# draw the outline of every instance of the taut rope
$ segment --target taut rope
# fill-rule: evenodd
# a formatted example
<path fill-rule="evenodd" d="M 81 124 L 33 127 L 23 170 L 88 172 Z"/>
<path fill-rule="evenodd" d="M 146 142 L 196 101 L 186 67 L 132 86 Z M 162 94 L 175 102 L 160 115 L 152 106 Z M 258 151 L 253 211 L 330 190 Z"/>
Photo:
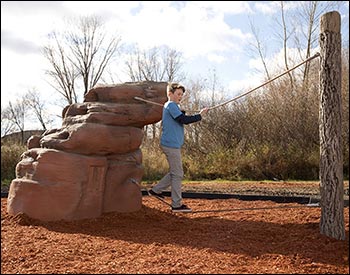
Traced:
<path fill-rule="evenodd" d="M 209 107 L 209 110 L 217 108 L 227 104 L 249 94 L 258 89 L 266 85 L 280 77 L 295 69 L 305 63 L 319 56 L 321 54 L 317 53 L 314 56 L 310 57 L 292 68 L 284 72 L 270 80 L 269 80 L 257 87 L 247 92 L 235 97 L 232 99 L 222 103 L 215 106 Z"/>
<path fill-rule="evenodd" d="M 138 97 L 134 97 L 134 99 L 142 101 L 148 103 L 156 105 L 163 107 L 163 104 L 162 104 L 155 102 L 143 99 L 143 98 Z"/>
<path fill-rule="evenodd" d="M 286 74 L 300 66 L 307 62 L 308 62 L 315 58 L 320 56 L 319 52 L 318 54 L 317 52 L 316 54 L 312 56 L 300 63 L 290 69 L 267 81 L 255 88 L 247 92 L 237 96 L 229 100 L 222 103 L 208 108 L 210 110 L 223 106 L 233 101 L 235 101 L 242 97 L 243 97 L 264 86 L 275 80 L 280 77 Z M 163 106 L 163 104 L 157 103 L 152 101 L 146 100 L 142 98 L 138 97 L 134 97 L 134 99 L 142 101 L 148 103 L 160 106 Z"/>

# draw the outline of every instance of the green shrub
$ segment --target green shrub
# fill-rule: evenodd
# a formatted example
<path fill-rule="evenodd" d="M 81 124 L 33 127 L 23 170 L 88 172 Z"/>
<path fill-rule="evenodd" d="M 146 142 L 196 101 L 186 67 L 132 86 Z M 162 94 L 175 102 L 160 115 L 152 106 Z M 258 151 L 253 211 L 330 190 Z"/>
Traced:
<path fill-rule="evenodd" d="M 16 177 L 16 176 L 15 172 L 17 163 L 20 161 L 20 156 L 21 158 L 22 153 L 26 151 L 26 146 L 18 143 L 8 142 L 1 144 L 1 180 L 2 182 L 6 182 L 10 181 Z"/>

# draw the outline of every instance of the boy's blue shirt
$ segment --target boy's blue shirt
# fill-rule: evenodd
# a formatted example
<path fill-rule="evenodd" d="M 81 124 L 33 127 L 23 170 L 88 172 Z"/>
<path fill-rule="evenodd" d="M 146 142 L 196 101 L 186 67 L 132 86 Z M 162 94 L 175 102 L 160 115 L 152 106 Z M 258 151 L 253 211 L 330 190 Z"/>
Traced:
<path fill-rule="evenodd" d="M 161 145 L 172 148 L 181 148 L 184 142 L 184 125 L 174 120 L 181 115 L 183 115 L 179 107 L 174 101 L 169 101 L 164 104 L 162 118 L 162 128 Z"/>

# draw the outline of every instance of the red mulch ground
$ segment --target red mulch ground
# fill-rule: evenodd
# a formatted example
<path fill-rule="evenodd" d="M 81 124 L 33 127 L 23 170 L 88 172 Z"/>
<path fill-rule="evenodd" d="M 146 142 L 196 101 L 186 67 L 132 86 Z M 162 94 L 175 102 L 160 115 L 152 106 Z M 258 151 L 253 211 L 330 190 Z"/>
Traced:
<path fill-rule="evenodd" d="M 280 204 L 269 201 L 242 201 L 234 199 L 219 200 L 185 199 L 185 203 L 189 204 L 194 210 L 229 210 L 223 211 L 200 212 L 187 214 L 182 213 L 172 214 L 167 206 L 154 198 L 144 196 L 142 210 L 131 213 L 108 213 L 96 219 L 76 221 L 41 222 L 33 220 L 24 215 L 10 216 L 6 213 L 7 199 L 1 199 L 1 274 L 58 273 L 62 274 L 75 273 L 108 273 L 179 273 L 222 273 L 262 273 L 279 274 L 283 273 L 314 274 L 349 274 L 349 208 L 345 207 L 346 241 L 339 241 L 319 233 L 320 208 L 293 203 L 289 204 Z"/>

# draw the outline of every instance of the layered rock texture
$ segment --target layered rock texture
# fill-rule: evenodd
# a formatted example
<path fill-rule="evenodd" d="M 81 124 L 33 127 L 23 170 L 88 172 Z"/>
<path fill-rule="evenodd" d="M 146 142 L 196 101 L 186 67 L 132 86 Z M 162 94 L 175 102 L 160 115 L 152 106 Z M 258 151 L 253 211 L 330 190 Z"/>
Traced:
<path fill-rule="evenodd" d="M 88 218 L 95 218 L 106 212 L 131 212 L 139 210 L 142 205 L 142 195 L 139 184 L 143 176 L 142 155 L 140 148 L 143 137 L 143 126 L 161 121 L 162 111 L 161 106 L 142 102 L 134 98 L 137 97 L 162 104 L 166 102 L 166 82 L 137 82 L 106 86 L 101 86 L 91 89 L 85 96 L 84 102 L 70 105 L 63 110 L 62 128 L 46 131 L 40 136 L 32 136 L 27 142 L 28 150 L 22 154 L 21 160 L 16 167 L 16 178 L 11 182 L 8 198 L 8 213 L 13 215 L 24 213 L 33 218 L 46 221 L 61 220 L 74 220 Z"/>

